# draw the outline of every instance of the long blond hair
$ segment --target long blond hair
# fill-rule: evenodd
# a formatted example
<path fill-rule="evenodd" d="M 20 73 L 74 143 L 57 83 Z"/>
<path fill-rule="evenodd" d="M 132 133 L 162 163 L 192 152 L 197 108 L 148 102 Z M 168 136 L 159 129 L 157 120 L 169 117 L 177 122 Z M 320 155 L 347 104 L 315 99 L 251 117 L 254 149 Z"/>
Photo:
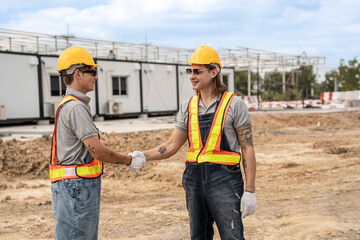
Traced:
<path fill-rule="evenodd" d="M 214 87 L 213 90 L 213 94 L 214 96 L 218 96 L 222 94 L 223 92 L 227 91 L 227 87 L 226 86 L 221 80 L 221 74 L 219 70 L 216 76 L 212 79 L 212 83 Z M 203 65 L 209 70 L 207 71 L 210 71 L 217 68 L 217 69 L 221 69 L 220 68 L 219 66 L 218 68 L 213 64 L 205 64 L 207 65 Z M 199 93 L 198 89 L 196 92 Z"/>

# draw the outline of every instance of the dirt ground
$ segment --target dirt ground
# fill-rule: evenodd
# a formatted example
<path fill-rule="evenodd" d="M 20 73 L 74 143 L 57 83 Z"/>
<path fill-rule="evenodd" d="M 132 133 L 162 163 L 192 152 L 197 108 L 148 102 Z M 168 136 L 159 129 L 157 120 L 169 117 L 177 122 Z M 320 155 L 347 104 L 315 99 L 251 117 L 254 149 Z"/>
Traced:
<path fill-rule="evenodd" d="M 252 115 L 254 127 L 254 139 L 257 161 L 257 200 L 258 208 L 255 214 L 244 219 L 245 233 L 246 239 L 350 239 L 360 239 L 360 111 L 320 114 L 260 114 Z M 139 173 L 132 173 L 123 166 L 106 164 L 103 179 L 99 239 L 137 239 L 141 240 L 154 239 L 168 240 L 189 239 L 189 226 L 184 191 L 181 184 L 186 150 L 185 145 L 178 153 L 168 160 L 148 162 Z M 15 140 L 7 141 L 0 140 L 0 239 L 54 239 L 54 223 L 51 206 L 51 185 L 48 179 L 48 164 L 50 153 L 50 135 L 41 138 L 24 142 Z M 105 145 L 119 152 L 127 153 L 133 150 L 145 150 L 156 146 L 166 140 L 171 134 L 170 130 L 149 132 L 140 132 L 132 134 L 104 134 L 100 137 Z M 216 232 L 215 239 L 220 239 Z"/>

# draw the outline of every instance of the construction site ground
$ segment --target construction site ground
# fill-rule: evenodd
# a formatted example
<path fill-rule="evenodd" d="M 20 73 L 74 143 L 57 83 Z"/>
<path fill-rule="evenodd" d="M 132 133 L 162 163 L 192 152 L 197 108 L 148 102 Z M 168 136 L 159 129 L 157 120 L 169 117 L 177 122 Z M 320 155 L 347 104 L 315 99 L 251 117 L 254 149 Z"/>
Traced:
<path fill-rule="evenodd" d="M 254 214 L 244 219 L 245 233 L 246 239 L 288 240 L 301 239 L 360 239 L 360 111 L 350 111 L 318 113 L 263 113 L 251 114 L 254 127 L 254 140 L 257 162 L 257 176 L 256 180 L 257 210 Z M 147 162 L 143 169 L 137 173 L 132 173 L 122 165 L 106 164 L 102 184 L 102 194 L 99 233 L 99 239 L 176 240 L 189 238 L 189 225 L 184 192 L 182 185 L 182 176 L 185 166 L 184 161 L 187 148 L 183 146 L 179 152 L 168 160 Z M 51 184 L 48 178 L 48 167 L 50 152 L 51 136 L 43 129 L 45 133 L 38 138 L 16 137 L 3 133 L 0 143 L 0 239 L 54 239 L 54 222 L 51 205 Z M 126 153 L 135 150 L 145 150 L 154 147 L 167 140 L 171 134 L 174 123 L 157 123 L 165 129 L 157 130 L 146 127 L 144 131 L 136 129 L 136 124 L 129 124 L 127 133 L 111 132 L 119 122 L 104 121 L 109 127 L 98 127 L 105 133 L 100 136 L 103 144 L 119 152 Z M 220 239 L 216 230 L 215 239 Z"/>

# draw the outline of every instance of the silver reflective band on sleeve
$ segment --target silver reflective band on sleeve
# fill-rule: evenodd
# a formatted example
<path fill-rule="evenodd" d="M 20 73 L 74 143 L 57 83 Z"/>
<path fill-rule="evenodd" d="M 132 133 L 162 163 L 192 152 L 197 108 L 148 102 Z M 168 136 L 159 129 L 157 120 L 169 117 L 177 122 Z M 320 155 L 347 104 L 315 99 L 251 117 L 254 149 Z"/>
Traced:
<path fill-rule="evenodd" d="M 65 177 L 73 176 L 77 176 L 76 173 L 75 169 L 77 168 L 74 167 L 72 168 L 64 168 L 65 172 Z"/>

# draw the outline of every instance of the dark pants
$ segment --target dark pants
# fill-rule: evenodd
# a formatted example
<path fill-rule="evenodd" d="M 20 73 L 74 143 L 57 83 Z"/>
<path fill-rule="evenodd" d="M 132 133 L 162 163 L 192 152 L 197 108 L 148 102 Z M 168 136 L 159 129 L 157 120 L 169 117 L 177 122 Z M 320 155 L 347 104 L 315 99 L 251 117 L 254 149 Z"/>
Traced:
<path fill-rule="evenodd" d="M 222 240 L 229 239 L 244 239 L 243 234 L 243 227 L 240 209 L 240 202 L 243 191 L 243 182 L 240 167 L 232 171 L 233 166 L 229 166 L 217 164 L 199 164 L 187 163 L 182 182 L 186 193 L 186 202 L 190 220 L 190 235 L 192 240 L 208 240 L 213 239 L 213 222 L 215 221 Z"/>
<path fill-rule="evenodd" d="M 231 166 L 209 163 L 204 163 L 200 164 L 187 162 L 183 176 L 182 183 L 186 193 L 186 201 L 190 222 L 190 234 L 192 240 L 209 240 L 213 239 L 214 230 L 213 229 L 213 223 L 215 222 L 222 240 L 233 240 L 244 239 L 243 232 L 243 227 L 240 209 L 240 202 L 243 191 L 243 182 L 240 165 Z M 199 125 L 202 139 L 204 145 L 210 130 L 214 114 L 199 115 Z M 231 150 L 225 134 L 222 135 L 221 148 L 225 150 Z"/>

